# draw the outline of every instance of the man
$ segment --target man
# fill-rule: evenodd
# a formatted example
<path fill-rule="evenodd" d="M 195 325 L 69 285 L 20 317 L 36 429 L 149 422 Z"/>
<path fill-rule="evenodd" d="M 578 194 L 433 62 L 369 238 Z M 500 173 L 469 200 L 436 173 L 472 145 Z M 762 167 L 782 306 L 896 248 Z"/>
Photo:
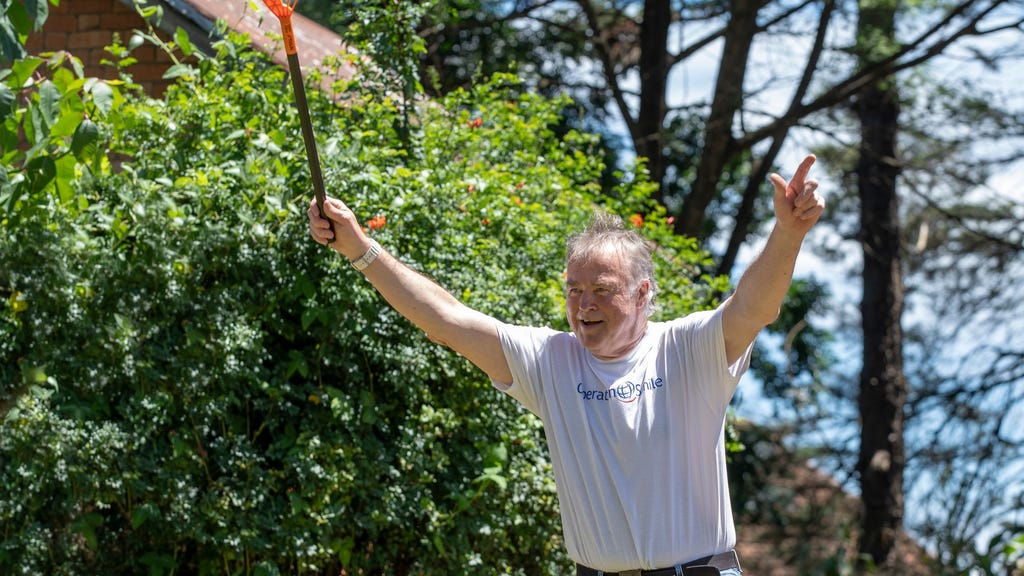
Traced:
<path fill-rule="evenodd" d="M 464 305 L 437 284 L 399 262 L 365 234 L 354 214 L 340 200 L 330 199 L 323 206 L 327 220 L 320 217 L 314 201 L 308 210 L 311 237 L 345 255 L 396 310 L 436 340 L 466 357 L 489 376 L 496 387 L 515 398 L 543 420 L 558 491 L 565 543 L 580 576 L 742 574 L 732 549 L 736 540 L 727 487 L 723 431 L 726 411 L 741 375 L 746 371 L 755 335 L 777 318 L 803 239 L 824 211 L 824 201 L 807 175 L 816 158 L 805 157 L 790 182 L 773 173 L 775 225 L 764 248 L 744 273 L 732 295 L 717 309 L 666 322 L 648 322 L 656 290 L 650 245 L 618 218 L 601 215 L 567 243 L 566 312 L 572 333 L 508 325 Z"/>

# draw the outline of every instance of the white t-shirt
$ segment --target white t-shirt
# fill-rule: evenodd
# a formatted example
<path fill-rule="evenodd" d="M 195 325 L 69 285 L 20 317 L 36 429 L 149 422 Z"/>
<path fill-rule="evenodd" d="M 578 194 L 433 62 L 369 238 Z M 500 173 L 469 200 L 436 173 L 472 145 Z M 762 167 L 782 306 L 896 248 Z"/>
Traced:
<path fill-rule="evenodd" d="M 645 336 L 625 358 L 603 362 L 584 349 L 573 334 L 548 329 L 499 325 L 499 336 L 513 376 L 512 386 L 495 385 L 542 419 L 553 465 L 567 550 L 573 561 L 604 571 L 663 568 L 732 549 L 736 540 L 725 470 L 724 425 L 728 404 L 743 373 L 749 365 L 750 347 L 734 365 L 727 366 L 720 310 L 692 314 L 672 322 L 650 322 Z"/>

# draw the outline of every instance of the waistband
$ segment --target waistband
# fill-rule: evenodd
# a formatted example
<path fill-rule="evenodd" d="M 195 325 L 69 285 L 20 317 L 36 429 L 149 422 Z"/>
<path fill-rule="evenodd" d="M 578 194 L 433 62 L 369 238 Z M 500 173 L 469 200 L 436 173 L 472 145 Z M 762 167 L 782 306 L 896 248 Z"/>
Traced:
<path fill-rule="evenodd" d="M 740 569 L 738 557 L 734 549 L 730 551 L 706 557 L 672 567 L 650 570 L 633 570 L 617 572 L 605 572 L 577 564 L 577 576 L 717 576 L 721 570 L 732 568 Z"/>

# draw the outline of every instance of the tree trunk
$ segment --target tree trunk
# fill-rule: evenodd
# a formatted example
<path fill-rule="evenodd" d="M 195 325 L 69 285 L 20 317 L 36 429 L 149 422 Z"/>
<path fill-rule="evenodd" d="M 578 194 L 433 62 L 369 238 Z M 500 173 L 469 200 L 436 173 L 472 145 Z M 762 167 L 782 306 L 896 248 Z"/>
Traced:
<path fill-rule="evenodd" d="M 670 63 L 667 50 L 668 33 L 672 18 L 672 12 L 669 0 L 646 0 L 640 30 L 640 51 L 639 62 L 640 84 L 640 99 L 637 120 L 637 139 L 635 143 L 637 155 L 648 159 L 648 168 L 652 182 L 662 182 L 665 172 L 663 135 L 665 118 L 667 113 L 666 94 Z M 658 201 L 663 201 L 659 194 Z"/>
<path fill-rule="evenodd" d="M 765 0 L 734 0 L 724 35 L 724 45 L 711 108 L 704 132 L 704 144 L 692 190 L 683 203 L 674 228 L 676 233 L 700 238 L 706 210 L 717 192 L 717 186 L 724 168 L 732 155 L 736 153 L 733 136 L 734 120 L 743 103 L 743 86 L 752 43 L 758 30 L 757 15 Z"/>
<path fill-rule="evenodd" d="M 863 297 L 861 308 L 864 349 L 858 401 L 862 428 L 858 469 L 860 476 L 863 517 L 861 522 L 860 551 L 879 566 L 885 563 L 896 542 L 896 535 L 902 528 L 904 510 L 903 477 L 905 465 L 904 429 L 904 407 L 907 395 L 907 385 L 903 371 L 901 318 L 903 306 L 901 239 L 896 182 L 899 171 L 896 147 L 899 118 L 898 93 L 894 79 L 877 84 L 864 92 L 857 101 L 856 109 L 861 125 L 861 141 L 859 161 L 856 169 L 861 209 L 861 239 L 863 251 Z M 895 1 L 872 2 L 870 10 L 862 5 L 858 29 L 858 40 L 864 43 L 864 58 L 878 57 L 876 50 L 880 39 L 894 41 Z"/>

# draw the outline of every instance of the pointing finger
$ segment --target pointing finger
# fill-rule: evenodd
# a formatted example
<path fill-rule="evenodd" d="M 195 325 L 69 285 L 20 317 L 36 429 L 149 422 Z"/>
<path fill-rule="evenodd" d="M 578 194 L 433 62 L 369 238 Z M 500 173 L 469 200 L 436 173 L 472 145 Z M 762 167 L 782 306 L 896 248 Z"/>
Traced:
<path fill-rule="evenodd" d="M 795 199 L 804 190 L 805 180 L 811 167 L 814 163 L 816 159 L 813 154 L 809 154 L 803 159 L 787 186 L 785 194 L 788 199 Z"/>
<path fill-rule="evenodd" d="M 792 181 L 795 183 L 803 183 L 807 176 L 812 165 L 815 163 L 816 159 L 815 155 L 810 154 L 806 156 L 798 167 L 793 177 Z"/>

